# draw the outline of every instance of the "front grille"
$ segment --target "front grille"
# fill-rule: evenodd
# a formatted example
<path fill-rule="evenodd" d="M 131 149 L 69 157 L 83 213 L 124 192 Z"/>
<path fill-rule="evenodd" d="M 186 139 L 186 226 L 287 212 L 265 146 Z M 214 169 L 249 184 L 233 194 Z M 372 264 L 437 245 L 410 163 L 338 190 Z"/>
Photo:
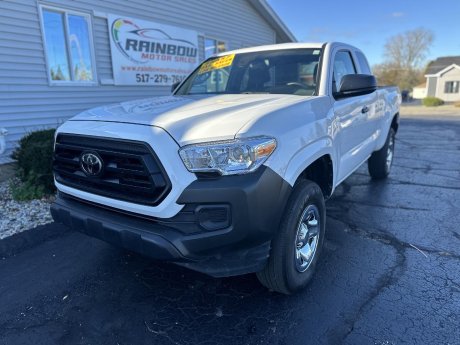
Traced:
<path fill-rule="evenodd" d="M 59 134 L 56 139 L 53 166 L 53 171 L 57 182 L 83 191 L 115 199 L 151 206 L 157 205 L 164 199 L 171 189 L 171 183 L 158 158 L 148 145 L 142 142 L 77 135 Z M 83 153 L 95 153 L 100 157 L 103 163 L 103 170 L 98 176 L 88 176 L 83 171 L 80 165 L 80 158 Z"/>

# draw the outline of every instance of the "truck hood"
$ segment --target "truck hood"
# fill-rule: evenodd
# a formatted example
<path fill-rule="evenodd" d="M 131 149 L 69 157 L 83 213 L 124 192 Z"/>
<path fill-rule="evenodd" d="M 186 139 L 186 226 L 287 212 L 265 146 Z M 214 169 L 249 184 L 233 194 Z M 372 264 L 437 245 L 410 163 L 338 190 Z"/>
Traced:
<path fill-rule="evenodd" d="M 236 95 L 228 94 L 227 95 L 207 96 L 200 95 L 186 96 L 170 96 L 151 98 L 108 105 L 88 110 L 72 118 L 71 121 L 97 121 L 135 124 L 160 127 L 167 131 L 181 146 L 196 142 L 232 139 L 244 125 L 263 115 L 287 106 L 306 101 L 310 97 L 290 95 L 256 94 L 240 94 Z"/>

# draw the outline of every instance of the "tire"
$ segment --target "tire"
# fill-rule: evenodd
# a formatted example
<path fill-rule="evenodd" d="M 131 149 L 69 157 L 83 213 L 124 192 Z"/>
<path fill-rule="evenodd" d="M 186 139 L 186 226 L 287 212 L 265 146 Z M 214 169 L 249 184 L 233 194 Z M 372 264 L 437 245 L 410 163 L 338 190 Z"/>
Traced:
<path fill-rule="evenodd" d="M 325 234 L 325 225 L 326 215 L 324 198 L 320 188 L 316 183 L 304 180 L 296 184 L 284 211 L 278 234 L 272 241 L 270 256 L 266 265 L 262 271 L 256 274 L 262 285 L 271 290 L 286 294 L 291 294 L 305 287 L 312 279 L 323 245 Z M 316 241 L 312 236 L 316 233 L 317 233 Z"/>
<path fill-rule="evenodd" d="M 386 141 L 384 145 L 380 150 L 373 152 L 371 156 L 368 161 L 368 169 L 370 176 L 374 179 L 384 179 L 389 175 L 393 161 L 394 155 L 395 141 L 395 137 L 396 133 L 394 128 L 390 128 Z"/>

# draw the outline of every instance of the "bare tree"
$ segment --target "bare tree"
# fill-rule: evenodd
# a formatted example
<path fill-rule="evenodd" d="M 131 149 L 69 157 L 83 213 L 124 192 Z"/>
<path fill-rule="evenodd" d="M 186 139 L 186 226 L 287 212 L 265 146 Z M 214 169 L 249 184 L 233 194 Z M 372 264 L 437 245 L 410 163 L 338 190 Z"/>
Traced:
<path fill-rule="evenodd" d="M 423 71 L 425 60 L 434 37 L 432 32 L 423 28 L 419 28 L 389 38 L 385 46 L 385 54 L 386 60 L 381 64 L 374 66 L 374 73 L 377 77 L 380 85 L 397 85 L 402 89 L 411 89 L 424 80 Z"/>
<path fill-rule="evenodd" d="M 421 68 L 429 51 L 430 47 L 434 40 L 434 36 L 432 32 L 423 28 L 419 28 L 391 37 L 385 45 L 385 55 L 390 63 L 401 68 L 411 70 Z"/>
<path fill-rule="evenodd" d="M 386 63 L 375 65 L 373 67 L 373 71 L 378 81 L 379 85 L 383 86 L 386 85 L 397 85 L 402 90 L 409 90 L 416 86 L 424 81 L 424 76 L 423 69 L 412 69 L 402 68 L 396 64 Z"/>

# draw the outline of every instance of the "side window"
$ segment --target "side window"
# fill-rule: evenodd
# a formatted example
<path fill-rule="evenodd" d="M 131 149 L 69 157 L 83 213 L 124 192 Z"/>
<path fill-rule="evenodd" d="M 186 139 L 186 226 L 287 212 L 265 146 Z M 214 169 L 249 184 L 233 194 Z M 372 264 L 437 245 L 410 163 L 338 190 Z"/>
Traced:
<path fill-rule="evenodd" d="M 349 51 L 340 51 L 336 53 L 333 68 L 333 92 L 337 92 L 339 90 L 341 81 L 344 76 L 350 74 L 356 74 L 356 70 L 353 61 L 352 57 Z"/>
<path fill-rule="evenodd" d="M 356 51 L 355 53 L 359 63 L 362 75 L 363 74 L 373 75 L 372 74 L 370 67 L 366 58 L 362 52 Z"/>

